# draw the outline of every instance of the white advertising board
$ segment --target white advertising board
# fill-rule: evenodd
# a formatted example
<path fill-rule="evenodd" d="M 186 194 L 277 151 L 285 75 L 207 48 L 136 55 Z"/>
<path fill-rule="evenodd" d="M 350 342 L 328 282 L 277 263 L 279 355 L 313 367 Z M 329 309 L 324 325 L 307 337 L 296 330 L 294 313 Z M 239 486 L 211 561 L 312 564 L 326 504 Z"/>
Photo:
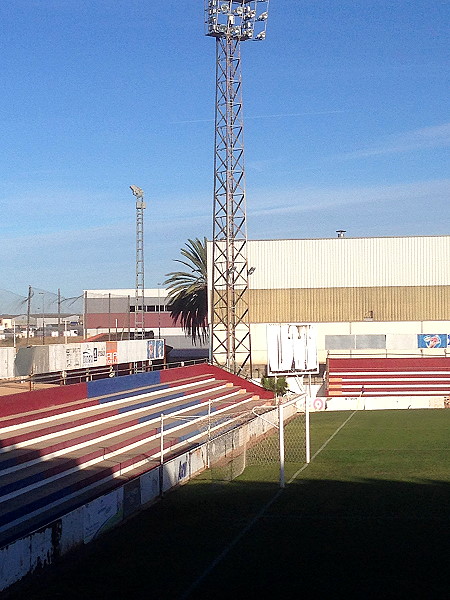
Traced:
<path fill-rule="evenodd" d="M 81 344 L 66 344 L 65 347 L 65 369 L 69 370 L 70 369 L 77 369 L 82 367 L 82 363 Z"/>
<path fill-rule="evenodd" d="M 145 504 L 155 500 L 159 496 L 160 492 L 160 472 L 159 468 L 156 468 L 144 474 L 140 477 L 141 489 L 141 499 L 142 505 L 146 505 Z"/>
<path fill-rule="evenodd" d="M 147 340 L 147 358 L 150 360 L 159 360 L 164 359 L 165 350 L 164 347 L 164 340 L 160 339 L 154 339 L 150 340 Z"/>
<path fill-rule="evenodd" d="M 91 343 L 85 342 L 81 344 L 82 366 L 85 367 L 106 366 L 106 342 L 99 342 Z"/>
<path fill-rule="evenodd" d="M 15 349 L 11 347 L 12 348 L 0 348 L 0 378 L 5 379 L 14 377 L 14 367 L 15 353 Z"/>
<path fill-rule="evenodd" d="M 311 324 L 295 323 L 291 324 L 267 324 L 267 341 L 268 375 L 300 375 L 310 373 L 318 373 L 317 335 L 315 326 Z"/>
<path fill-rule="evenodd" d="M 120 522 L 122 518 L 123 492 L 123 488 L 120 488 L 108 494 L 100 497 L 85 505 L 84 508 L 84 543 L 87 543 L 104 532 Z"/>

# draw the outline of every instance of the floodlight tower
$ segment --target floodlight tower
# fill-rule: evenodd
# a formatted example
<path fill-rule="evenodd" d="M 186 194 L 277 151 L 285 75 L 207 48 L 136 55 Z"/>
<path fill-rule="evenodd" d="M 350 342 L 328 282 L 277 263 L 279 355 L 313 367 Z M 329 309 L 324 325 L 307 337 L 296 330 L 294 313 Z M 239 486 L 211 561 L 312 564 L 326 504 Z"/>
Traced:
<path fill-rule="evenodd" d="M 136 198 L 136 279 L 135 296 L 134 335 L 135 339 L 145 339 L 145 323 L 144 319 L 145 315 L 144 266 L 144 210 L 146 207 L 144 200 L 144 193 L 142 189 L 132 184 L 130 188 L 133 194 Z"/>
<path fill-rule="evenodd" d="M 211 313 L 211 359 L 217 364 L 224 365 L 234 373 L 252 372 L 250 328 L 248 301 L 248 270 L 243 128 L 242 81 L 240 43 L 247 40 L 261 40 L 265 39 L 269 0 L 205 0 L 205 25 L 206 35 L 216 38 L 216 90 L 215 123 L 214 188 Z"/>

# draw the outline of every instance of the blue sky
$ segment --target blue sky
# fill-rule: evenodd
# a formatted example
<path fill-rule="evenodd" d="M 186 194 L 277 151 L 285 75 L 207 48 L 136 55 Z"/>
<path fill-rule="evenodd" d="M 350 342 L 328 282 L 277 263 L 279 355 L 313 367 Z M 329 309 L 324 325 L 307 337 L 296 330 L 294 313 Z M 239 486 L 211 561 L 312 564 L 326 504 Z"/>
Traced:
<path fill-rule="evenodd" d="M 1 47 L 0 123 L 1 287 L 26 296 L 29 285 L 72 296 L 91 288 L 133 288 L 135 281 L 135 207 L 129 186 L 134 183 L 145 190 L 145 257 L 146 287 L 157 287 L 167 272 L 178 269 L 174 260 L 188 238 L 211 236 L 213 172 L 215 41 L 203 35 L 203 0 L 4 0 L 0 1 Z M 346 229 L 349 237 L 450 234 L 450 59 L 450 1 L 442 0 L 271 0 L 266 41 L 242 43 L 248 227 L 249 239 L 334 237 L 336 229 Z"/>

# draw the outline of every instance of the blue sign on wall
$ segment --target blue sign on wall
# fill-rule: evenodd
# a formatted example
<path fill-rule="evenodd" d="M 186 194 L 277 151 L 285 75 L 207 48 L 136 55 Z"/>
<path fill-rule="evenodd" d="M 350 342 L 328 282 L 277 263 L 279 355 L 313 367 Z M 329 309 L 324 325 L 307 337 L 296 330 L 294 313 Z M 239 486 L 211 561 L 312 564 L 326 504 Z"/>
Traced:
<path fill-rule="evenodd" d="M 164 340 L 160 339 L 156 339 L 147 341 L 147 359 L 154 360 L 163 359 L 165 351 L 164 344 Z"/>
<path fill-rule="evenodd" d="M 449 342 L 450 336 L 447 334 L 418 334 L 418 348 L 446 348 L 449 346 Z"/>

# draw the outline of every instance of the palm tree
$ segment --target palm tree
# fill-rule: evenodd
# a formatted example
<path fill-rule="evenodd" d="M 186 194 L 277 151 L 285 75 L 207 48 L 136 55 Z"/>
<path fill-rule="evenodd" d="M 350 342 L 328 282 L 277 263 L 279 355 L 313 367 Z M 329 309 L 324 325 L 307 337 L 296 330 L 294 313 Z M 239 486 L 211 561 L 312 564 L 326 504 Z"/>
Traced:
<path fill-rule="evenodd" d="M 180 322 L 186 334 L 192 337 L 192 343 L 205 342 L 208 336 L 207 315 L 208 310 L 207 293 L 207 240 L 205 236 L 202 242 L 197 238 L 193 240 L 189 239 L 184 248 L 180 250 L 185 260 L 175 259 L 175 261 L 187 267 L 189 272 L 181 271 L 167 273 L 164 284 L 167 288 L 170 306 L 170 313 L 175 322 Z"/>

